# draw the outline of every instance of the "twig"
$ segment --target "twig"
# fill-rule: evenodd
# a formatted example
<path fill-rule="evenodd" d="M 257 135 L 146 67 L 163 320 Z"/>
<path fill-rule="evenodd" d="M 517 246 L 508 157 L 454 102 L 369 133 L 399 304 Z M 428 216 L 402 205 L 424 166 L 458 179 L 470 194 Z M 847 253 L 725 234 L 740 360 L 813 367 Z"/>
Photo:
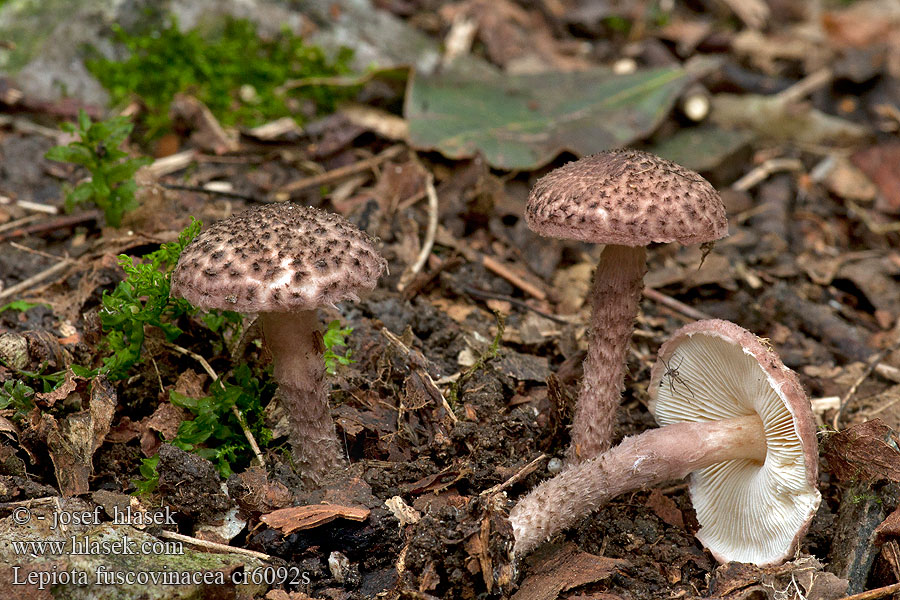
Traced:
<path fill-rule="evenodd" d="M 681 302 L 650 287 L 644 287 L 643 292 L 644 296 L 651 300 L 668 307 L 688 317 L 698 320 L 703 320 L 712 319 L 713 317 L 703 312 L 693 308 Z"/>
<path fill-rule="evenodd" d="M 876 600 L 887 597 L 896 593 L 900 592 L 900 582 L 886 586 L 866 591 L 849 596 L 845 596 L 839 600 Z"/>
<path fill-rule="evenodd" d="M 0 292 L 0 300 L 13 296 L 30 288 L 36 284 L 63 271 L 75 262 L 69 259 L 63 259 L 56 264 Z"/>
<path fill-rule="evenodd" d="M 780 100 L 787 103 L 797 102 L 819 88 L 829 84 L 834 77 L 833 71 L 826 67 L 812 73 L 789 87 L 776 94 L 775 97 Z"/>
<path fill-rule="evenodd" d="M 165 189 L 194 192 L 233 198 L 240 199 L 252 202 L 271 202 L 266 198 L 262 198 L 249 194 L 222 190 L 210 189 L 200 186 L 164 183 L 158 184 Z"/>
<path fill-rule="evenodd" d="M 66 260 L 66 257 L 59 256 L 42 251 L 31 248 L 15 242 L 9 242 L 9 245 L 14 248 L 23 252 L 40 256 L 54 260 L 59 261 Z"/>
<path fill-rule="evenodd" d="M 0 232 L 2 232 L 15 229 L 42 219 L 44 215 L 34 214 L 15 220 L 11 221 L 0 226 Z"/>
<path fill-rule="evenodd" d="M 73 226 L 96 220 L 100 214 L 98 210 L 93 210 L 74 215 L 69 215 L 57 217 L 19 229 L 15 229 L 0 236 L 0 242 L 13 238 L 22 237 L 38 233 L 42 233 Z"/>
<path fill-rule="evenodd" d="M 458 422 L 458 418 L 433 379 L 424 367 L 426 359 L 420 352 L 407 346 L 401 339 L 385 327 L 382 327 L 380 331 L 382 335 L 390 344 L 394 346 L 404 354 L 412 367 L 429 388 L 429 390 L 435 397 L 440 398 L 443 407 L 450 417 L 454 424 Z"/>
<path fill-rule="evenodd" d="M 22 200 L 17 200 L 16 205 L 23 209 L 35 212 L 52 215 L 59 214 L 60 211 L 58 207 L 48 204 Z"/>
<path fill-rule="evenodd" d="M 498 493 L 509 487 L 534 472 L 543 460 L 547 458 L 546 454 L 542 453 L 524 466 L 513 475 L 505 481 L 480 492 L 479 496 L 486 496 Z"/>
<path fill-rule="evenodd" d="M 537 286 L 525 280 L 520 276 L 509 269 L 502 263 L 491 257 L 481 253 L 455 239 L 446 229 L 438 228 L 437 242 L 442 245 L 448 246 L 463 255 L 468 261 L 481 264 L 486 268 L 526 293 L 539 300 L 546 300 L 547 294 Z"/>
<path fill-rule="evenodd" d="M 869 360 L 867 366 L 863 372 L 844 395 L 841 400 L 839 407 L 833 419 L 832 425 L 835 431 L 839 430 L 839 423 L 843 412 L 847 404 L 860 386 L 873 372 L 878 364 L 888 355 L 900 347 L 900 340 L 898 342 L 876 354 Z"/>
<path fill-rule="evenodd" d="M 289 198 L 295 193 L 308 188 L 332 183 L 348 176 L 368 170 L 388 160 L 397 156 L 404 151 L 405 145 L 399 144 L 388 148 L 374 156 L 343 167 L 337 168 L 327 172 L 297 180 L 282 187 L 275 191 L 272 196 L 276 201 L 283 197 Z"/>
<path fill-rule="evenodd" d="M 241 554 L 269 562 L 276 560 L 273 556 L 252 550 L 231 546 L 224 544 L 208 541 L 166 530 L 162 530 L 159 534 L 159 537 L 187 543 L 199 547 L 222 552 L 227 553 Z"/>
<path fill-rule="evenodd" d="M 501 294 L 478 289 L 462 284 L 460 288 L 462 292 L 479 298 L 501 300 L 533 312 L 547 319 L 557 323 L 567 325 L 574 324 L 579 322 L 577 318 L 571 318 L 569 319 L 546 312 L 531 306 L 522 300 Z"/>
<path fill-rule="evenodd" d="M 738 191 L 746 191 L 765 180 L 773 174 L 782 171 L 799 171 L 803 169 L 803 164 L 799 159 L 785 158 L 774 158 L 765 161 L 740 178 L 731 185 L 731 188 Z"/>
<path fill-rule="evenodd" d="M 254 454 L 260 465 L 265 465 L 265 461 L 258 445 L 252 433 L 246 423 L 241 412 L 236 405 L 231 405 L 232 411 L 237 419 Z M 224 390 L 224 385 L 219 378 L 217 374 L 212 368 L 203 356 L 170 342 L 165 345 L 183 355 L 187 355 L 197 361 L 210 376 L 215 383 L 217 380 Z"/>
<path fill-rule="evenodd" d="M 867 228 L 874 233 L 880 235 L 900 231 L 900 221 L 895 221 L 888 223 L 879 223 L 875 221 L 872 216 L 857 204 L 851 200 L 846 200 L 848 209 L 850 213 L 860 219 Z"/>
<path fill-rule="evenodd" d="M 426 193 L 428 200 L 427 206 L 428 210 L 428 220 L 426 232 L 420 251 L 416 259 L 401 276 L 397 288 L 398 292 L 403 292 L 421 270 L 428 258 L 433 248 L 438 224 L 438 199 L 434 184 L 434 178 L 432 173 L 428 172 L 426 177 L 425 186 Z"/>

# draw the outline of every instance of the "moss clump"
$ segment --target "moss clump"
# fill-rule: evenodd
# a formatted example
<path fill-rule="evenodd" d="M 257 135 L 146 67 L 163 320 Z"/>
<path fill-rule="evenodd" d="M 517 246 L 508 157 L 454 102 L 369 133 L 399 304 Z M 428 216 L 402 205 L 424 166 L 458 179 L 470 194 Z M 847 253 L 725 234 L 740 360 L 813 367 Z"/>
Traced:
<path fill-rule="evenodd" d="M 188 91 L 207 105 L 223 124 L 252 126 L 297 112 L 291 108 L 299 99 L 311 100 L 321 113 L 334 111 L 336 103 L 352 94 L 354 90 L 342 87 L 319 85 L 303 86 L 289 93 L 281 93 L 276 89 L 288 80 L 340 76 L 348 73 L 353 51 L 345 48 L 332 60 L 319 47 L 306 45 L 301 38 L 285 31 L 271 40 L 260 39 L 252 22 L 244 20 L 229 19 L 217 36 L 204 36 L 197 30 L 181 32 L 173 18 L 165 27 L 130 35 L 119 25 L 113 26 L 116 41 L 129 51 L 129 58 L 121 62 L 95 57 L 87 61 L 87 67 L 108 91 L 114 104 L 122 105 L 137 96 L 147 108 L 144 124 L 150 138 L 169 128 L 168 107 L 175 94 Z"/>

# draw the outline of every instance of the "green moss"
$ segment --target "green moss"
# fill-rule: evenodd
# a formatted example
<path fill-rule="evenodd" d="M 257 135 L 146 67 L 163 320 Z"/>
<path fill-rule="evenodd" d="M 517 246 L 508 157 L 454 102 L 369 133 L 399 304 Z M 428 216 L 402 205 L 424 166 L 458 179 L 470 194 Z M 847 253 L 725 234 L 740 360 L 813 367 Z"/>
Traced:
<path fill-rule="evenodd" d="M 137 96 L 147 108 L 145 122 L 150 138 L 169 127 L 168 109 L 173 96 L 181 91 L 191 93 L 208 106 L 223 124 L 252 126 L 287 115 L 296 116 L 296 104 L 299 99 L 311 100 L 319 112 L 332 112 L 337 102 L 348 97 L 354 90 L 337 86 L 315 85 L 303 86 L 291 92 L 281 92 L 278 87 L 290 80 L 339 76 L 349 73 L 350 49 L 343 49 L 332 61 L 318 47 L 306 45 L 301 38 L 285 31 L 272 40 L 261 39 L 250 21 L 230 19 L 216 36 L 204 36 L 197 30 L 181 32 L 173 19 L 166 27 L 131 35 L 118 25 L 114 26 L 115 39 L 131 53 L 128 59 L 118 62 L 95 56 L 87 61 L 88 68 L 108 91 L 114 104 L 123 105 Z"/>

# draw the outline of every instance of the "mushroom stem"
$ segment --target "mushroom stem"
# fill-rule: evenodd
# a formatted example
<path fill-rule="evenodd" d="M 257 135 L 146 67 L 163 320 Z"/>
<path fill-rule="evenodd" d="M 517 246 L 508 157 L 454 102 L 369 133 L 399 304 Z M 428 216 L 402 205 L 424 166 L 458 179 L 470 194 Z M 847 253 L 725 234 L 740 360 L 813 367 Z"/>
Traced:
<path fill-rule="evenodd" d="M 767 450 L 762 422 L 757 414 L 722 420 L 673 424 L 624 439 L 619 445 L 602 455 L 570 467 L 555 477 L 541 484 L 515 505 L 509 516 L 515 538 L 514 554 L 522 557 L 543 541 L 566 528 L 620 494 L 657 485 L 669 480 L 682 478 L 694 471 L 730 460 L 742 459 L 765 462 Z"/>
<path fill-rule="evenodd" d="M 571 434 L 572 444 L 569 450 L 569 461 L 577 462 L 594 457 L 609 449 L 624 382 L 626 356 L 643 287 L 643 277 L 646 271 L 646 248 L 618 245 L 606 245 L 595 273 L 590 293 L 591 317 L 588 334 L 588 350 L 584 365 L 584 376 L 576 407 Z"/>
<path fill-rule="evenodd" d="M 293 450 L 293 458 L 302 476 L 318 486 L 329 473 L 345 465 L 328 402 L 328 389 L 324 381 L 325 365 L 322 355 L 324 350 L 319 332 L 319 321 L 315 310 L 292 312 L 272 312 L 259 314 L 266 345 L 273 357 L 275 379 L 279 382 L 278 394 L 287 411 L 290 424 L 289 440 Z"/>

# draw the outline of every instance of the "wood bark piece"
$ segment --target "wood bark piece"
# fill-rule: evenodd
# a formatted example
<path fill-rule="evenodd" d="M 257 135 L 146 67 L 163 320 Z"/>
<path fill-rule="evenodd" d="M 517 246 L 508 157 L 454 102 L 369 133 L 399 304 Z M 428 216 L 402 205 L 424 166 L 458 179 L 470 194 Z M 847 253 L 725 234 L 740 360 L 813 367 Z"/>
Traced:
<path fill-rule="evenodd" d="M 297 530 L 310 529 L 330 522 L 338 518 L 361 522 L 367 519 L 371 511 L 365 507 L 347 506 L 332 504 L 321 504 L 304 506 L 290 507 L 277 510 L 262 516 L 261 521 L 285 534 L 289 534 Z"/>

